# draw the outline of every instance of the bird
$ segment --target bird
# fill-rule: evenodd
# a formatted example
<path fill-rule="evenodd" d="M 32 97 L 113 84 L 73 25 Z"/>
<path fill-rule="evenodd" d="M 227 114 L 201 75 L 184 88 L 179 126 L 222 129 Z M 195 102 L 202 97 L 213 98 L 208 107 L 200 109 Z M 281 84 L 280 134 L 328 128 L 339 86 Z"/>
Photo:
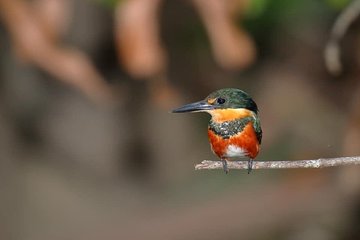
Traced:
<path fill-rule="evenodd" d="M 259 152 L 262 138 L 262 130 L 260 122 L 258 106 L 248 93 L 242 90 L 234 88 L 225 88 L 213 92 L 207 96 L 204 100 L 184 105 L 173 110 L 172 113 L 205 112 L 211 115 L 207 131 L 211 149 L 215 155 L 219 157 L 222 162 L 225 173 L 229 173 L 228 165 L 228 161 L 239 159 L 248 159 L 248 174 L 252 171 L 253 161 Z"/>

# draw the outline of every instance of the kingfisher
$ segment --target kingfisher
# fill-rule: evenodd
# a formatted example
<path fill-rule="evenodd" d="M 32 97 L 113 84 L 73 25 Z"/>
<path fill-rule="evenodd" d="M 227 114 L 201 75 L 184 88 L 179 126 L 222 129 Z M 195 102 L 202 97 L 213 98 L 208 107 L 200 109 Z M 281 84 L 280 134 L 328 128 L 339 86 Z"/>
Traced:
<path fill-rule="evenodd" d="M 203 100 L 185 105 L 171 111 L 174 113 L 199 112 L 206 112 L 210 114 L 211 118 L 208 127 L 208 137 L 212 151 L 221 159 L 225 173 L 229 172 L 227 165 L 228 161 L 244 158 L 248 158 L 248 173 L 252 171 L 253 160 L 259 153 L 262 136 L 262 131 L 258 114 L 259 110 L 255 102 L 250 95 L 240 89 L 232 88 L 225 88 L 213 92 Z"/>

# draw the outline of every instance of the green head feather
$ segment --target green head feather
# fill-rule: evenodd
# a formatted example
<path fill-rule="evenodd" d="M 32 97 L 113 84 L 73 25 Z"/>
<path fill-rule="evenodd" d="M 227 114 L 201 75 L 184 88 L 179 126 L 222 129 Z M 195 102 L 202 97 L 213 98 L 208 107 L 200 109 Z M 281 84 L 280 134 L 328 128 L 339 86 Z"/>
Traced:
<path fill-rule="evenodd" d="M 215 109 L 237 108 L 244 108 L 253 111 L 254 113 L 258 113 L 258 109 L 256 104 L 253 100 L 250 95 L 243 91 L 239 89 L 233 88 L 227 88 L 225 89 L 221 89 L 214 92 L 209 95 L 206 99 L 206 101 L 210 101 L 214 100 L 213 105 Z"/>

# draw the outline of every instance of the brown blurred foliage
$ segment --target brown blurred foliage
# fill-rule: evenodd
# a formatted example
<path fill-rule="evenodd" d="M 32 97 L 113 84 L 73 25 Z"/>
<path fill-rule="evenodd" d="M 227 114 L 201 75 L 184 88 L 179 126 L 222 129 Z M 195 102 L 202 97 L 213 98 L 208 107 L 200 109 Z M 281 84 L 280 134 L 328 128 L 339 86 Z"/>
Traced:
<path fill-rule="evenodd" d="M 30 2 L 19 0 L 10 1 L 4 0 L 0 0 L 0 6 L 1 14 L 3 21 L 6 25 L 8 30 L 11 35 L 14 49 L 18 57 L 25 61 L 33 63 L 63 81 L 74 86 L 96 100 L 103 101 L 108 99 L 111 94 L 111 89 L 105 83 L 104 79 L 98 72 L 85 54 L 78 50 L 73 48 L 60 46 L 59 41 L 67 26 L 71 9 L 71 1 L 45 0 L 38 0 Z"/>

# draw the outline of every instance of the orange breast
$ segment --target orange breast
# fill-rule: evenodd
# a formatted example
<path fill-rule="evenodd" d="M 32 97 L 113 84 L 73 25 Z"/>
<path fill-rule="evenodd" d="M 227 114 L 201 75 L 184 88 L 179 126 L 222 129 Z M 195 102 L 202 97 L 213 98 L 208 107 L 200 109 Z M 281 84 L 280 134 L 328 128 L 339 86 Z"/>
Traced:
<path fill-rule="evenodd" d="M 212 150 L 215 154 L 221 158 L 225 157 L 227 149 L 229 145 L 233 145 L 242 148 L 247 154 L 245 155 L 253 159 L 256 157 L 259 151 L 259 145 L 253 126 L 251 122 L 246 125 L 243 131 L 227 139 L 225 139 L 208 129 L 208 135 Z"/>

